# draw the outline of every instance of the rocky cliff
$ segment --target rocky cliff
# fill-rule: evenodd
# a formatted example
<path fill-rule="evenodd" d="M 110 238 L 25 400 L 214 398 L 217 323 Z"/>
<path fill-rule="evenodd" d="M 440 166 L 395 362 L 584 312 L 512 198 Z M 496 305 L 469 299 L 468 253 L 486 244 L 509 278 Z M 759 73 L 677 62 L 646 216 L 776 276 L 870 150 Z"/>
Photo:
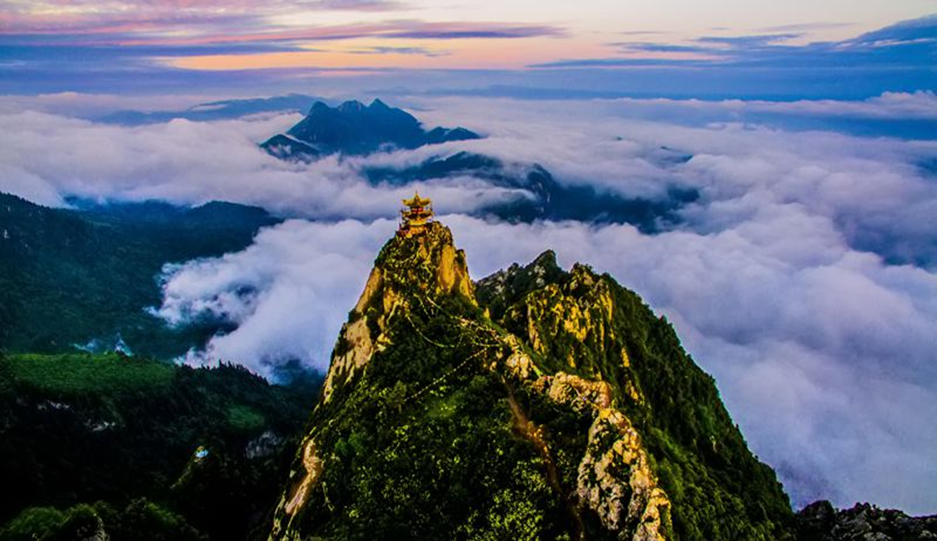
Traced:
<path fill-rule="evenodd" d="M 922 541 L 937 540 L 937 516 L 911 517 L 898 510 L 884 510 L 866 503 L 856 504 L 853 508 L 837 511 L 829 501 L 818 501 L 808 506 L 796 516 L 797 536 L 800 541 Z"/>
<path fill-rule="evenodd" d="M 722 539 L 784 539 L 791 516 L 789 505 L 771 470 L 752 456 L 720 401 L 712 380 L 687 357 L 669 324 L 652 313 L 635 294 L 581 264 L 563 272 L 549 252 L 527 267 L 516 266 L 474 284 L 470 280 L 464 253 L 456 249 L 449 230 L 437 222 L 423 237 L 391 239 L 380 252 L 365 289 L 337 340 L 326 384 L 272 519 L 269 539 L 627 539 L 631 540 Z"/>

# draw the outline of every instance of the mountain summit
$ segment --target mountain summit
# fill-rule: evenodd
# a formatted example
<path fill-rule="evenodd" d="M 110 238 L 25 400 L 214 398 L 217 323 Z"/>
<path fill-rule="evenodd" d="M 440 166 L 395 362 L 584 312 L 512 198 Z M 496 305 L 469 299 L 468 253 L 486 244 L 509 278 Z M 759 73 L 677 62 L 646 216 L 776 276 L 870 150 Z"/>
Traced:
<path fill-rule="evenodd" d="M 426 145 L 460 140 L 479 139 L 479 135 L 464 128 L 451 129 L 438 127 L 426 132 L 417 119 L 401 109 L 391 107 L 376 98 L 369 106 L 357 101 L 347 101 L 334 108 L 321 101 L 314 104 L 305 118 L 289 130 L 286 135 L 275 135 L 261 145 L 271 154 L 282 159 L 310 161 L 327 154 L 340 153 L 354 155 L 368 154 L 384 147 L 411 149 Z"/>
<path fill-rule="evenodd" d="M 753 457 L 720 400 L 713 381 L 686 355 L 668 321 L 655 316 L 636 294 L 581 264 L 565 272 L 550 251 L 526 267 L 516 266 L 472 284 L 464 253 L 455 247 L 450 229 L 431 220 L 419 234 L 397 234 L 382 247 L 362 294 L 341 331 L 322 393 L 273 516 L 269 539 L 618 539 L 645 540 L 786 539 L 792 510 L 772 470 Z"/>

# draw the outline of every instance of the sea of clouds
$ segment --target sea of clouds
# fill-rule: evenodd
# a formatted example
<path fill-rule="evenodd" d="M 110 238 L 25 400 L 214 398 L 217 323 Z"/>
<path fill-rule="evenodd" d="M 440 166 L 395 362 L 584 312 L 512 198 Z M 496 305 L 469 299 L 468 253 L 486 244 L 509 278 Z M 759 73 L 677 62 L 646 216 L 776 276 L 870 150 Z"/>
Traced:
<path fill-rule="evenodd" d="M 644 234 L 629 225 L 570 222 L 506 223 L 472 216 L 487 204 L 525 195 L 468 178 L 420 184 L 467 253 L 471 273 L 476 279 L 516 261 L 525 262 L 551 247 L 565 266 L 580 260 L 611 274 L 671 320 L 695 361 L 715 376 L 722 395 L 754 451 L 777 470 L 797 505 L 824 496 L 843 506 L 866 500 L 919 513 L 937 512 L 937 427 L 937 235 L 937 141 L 859 136 L 828 130 L 798 130 L 752 122 L 745 112 L 924 121 L 934 121 L 933 94 L 889 95 L 863 102 L 705 102 L 653 100 L 531 102 L 485 99 L 427 99 L 410 104 L 428 125 L 462 125 L 488 135 L 488 139 L 451 144 L 446 151 L 473 150 L 514 162 L 544 164 L 559 181 L 632 197 L 663 198 L 671 185 L 699 190 L 699 200 L 680 211 L 681 223 L 655 235 Z M 415 187 L 369 186 L 359 175 L 363 165 L 416 163 L 438 148 L 342 160 L 332 157 L 310 165 L 286 164 L 263 154 L 255 145 L 298 121 L 298 115 L 270 115 L 206 123 L 179 121 L 131 128 L 75 119 L 50 108 L 20 111 L 0 108 L 0 130 L 11 135 L 0 148 L 0 189 L 44 204 L 61 205 L 68 194 L 107 200 L 163 199 L 188 205 L 218 199 L 261 205 L 291 220 L 259 232 L 252 246 L 240 252 L 165 268 L 163 304 L 154 310 L 174 325 L 208 314 L 235 323 L 237 329 L 188 354 L 185 361 L 198 365 L 223 359 L 244 364 L 267 376 L 292 359 L 325 370 L 337 332 L 362 288 L 378 249 L 393 234 L 398 201 Z M 693 157 L 684 163 L 661 159 L 661 149 Z"/>

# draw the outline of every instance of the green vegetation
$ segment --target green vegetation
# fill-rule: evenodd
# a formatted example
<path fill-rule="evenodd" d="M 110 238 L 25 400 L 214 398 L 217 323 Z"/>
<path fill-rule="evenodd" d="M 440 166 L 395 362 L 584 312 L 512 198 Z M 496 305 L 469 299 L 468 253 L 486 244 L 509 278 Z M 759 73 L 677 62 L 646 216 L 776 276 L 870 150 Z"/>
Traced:
<path fill-rule="evenodd" d="M 118 512 L 105 502 L 98 502 L 92 505 L 80 504 L 62 511 L 51 507 L 34 507 L 25 510 L 0 529 L 0 541 L 70 541 L 78 539 L 92 539 L 97 534 L 103 532 L 110 541 L 207 541 L 207 537 L 188 524 L 185 518 L 145 499 L 137 499 L 128 504 L 126 508 Z"/>
<path fill-rule="evenodd" d="M 649 510 L 649 495 L 628 484 L 631 468 L 659 481 L 668 502 L 656 508 L 659 530 L 669 541 L 788 540 L 792 510 L 772 470 L 754 457 L 721 402 L 713 380 L 688 357 L 669 322 L 656 316 L 634 293 L 580 265 L 565 273 L 549 252 L 526 268 L 515 267 L 479 283 L 472 294 L 463 254 L 454 250 L 448 229 L 434 226 L 425 238 L 390 240 L 375 261 L 382 277 L 362 311 L 354 310 L 335 347 L 335 359 L 368 348 L 365 364 L 337 372 L 329 396 L 308 416 L 320 382 L 303 380 L 290 387 L 277 387 L 234 365 L 199 370 L 117 353 L 93 354 L 71 352 L 72 344 L 118 333 L 135 347 L 162 357 L 197 342 L 218 328 L 212 321 L 174 332 L 141 310 L 159 301 L 155 277 L 162 264 L 240 246 L 266 218 L 228 207 L 186 211 L 161 206 L 76 212 L 45 209 L 0 195 L 0 228 L 9 228 L 11 242 L 0 242 L 0 477 L 13 490 L 0 491 L 0 541 L 75 539 L 105 532 L 112 541 L 241 539 L 267 536 L 272 505 L 298 497 L 300 505 L 287 513 L 281 505 L 271 517 L 291 535 L 342 539 L 449 539 L 612 540 L 638 528 L 638 518 L 627 514 L 628 501 Z M 646 453 L 646 464 L 613 461 L 601 475 L 618 490 L 626 511 L 607 512 L 608 492 L 591 505 L 582 491 L 598 486 L 597 472 L 582 465 L 624 443 L 619 432 L 593 430 L 612 410 L 641 436 L 627 452 Z M 560 399 L 549 392 L 550 381 L 563 374 L 607 390 L 601 398 Z M 529 360 L 530 374 L 522 376 L 505 366 L 512 355 Z M 617 530 L 609 527 L 609 514 L 628 520 Z"/>
<path fill-rule="evenodd" d="M 501 343 L 469 322 L 481 322 L 484 312 L 460 294 L 439 294 L 434 291 L 441 247 L 452 240 L 441 239 L 421 250 L 417 242 L 391 241 L 378 258 L 386 281 L 362 314 L 352 314 L 353 322 L 365 316 L 370 332 L 379 334 L 384 308 L 381 292 L 392 290 L 410 305 L 388 323 L 387 338 L 392 346 L 376 353 L 363 373 L 337 386 L 328 402 L 320 403 L 310 419 L 317 455 L 326 460 L 322 475 L 291 523 L 301 538 L 320 537 L 335 539 L 406 539 L 523 539 L 527 540 L 566 539 L 569 528 L 565 502 L 542 475 L 543 459 L 524 437 L 517 433 L 508 400 L 509 388 L 499 375 L 485 368 L 486 363 L 504 350 Z M 303 471 L 300 463 L 294 463 L 294 471 Z M 434 231 L 442 237 L 449 231 Z"/>
<path fill-rule="evenodd" d="M 273 539 L 429 539 L 481 540 L 498 539 L 610 540 L 634 536 L 651 522 L 640 538 L 691 541 L 790 539 L 791 507 L 771 469 L 754 458 L 721 402 L 713 380 L 688 357 L 668 322 L 655 316 L 636 294 L 580 265 L 568 273 L 558 268 L 551 253 L 540 257 L 532 268 L 516 267 L 477 284 L 477 300 L 463 288 L 445 289 L 441 260 L 451 240 L 446 229 L 437 227 L 421 238 L 389 240 L 375 262 L 379 278 L 370 282 L 363 309 L 353 311 L 338 341 L 332 367 L 332 388 L 312 413 L 304 446 L 296 455 L 282 502 L 274 516 Z M 379 344 L 355 370 L 348 369 L 363 344 Z M 508 359 L 520 356 L 532 363 L 526 374 L 508 367 Z M 454 276 L 466 271 L 458 254 Z"/>
<path fill-rule="evenodd" d="M 0 540 L 31 539 L 69 539 L 62 532 L 91 509 L 113 540 L 174 539 L 242 539 L 258 524 L 276 494 L 280 479 L 315 396 L 319 381 L 298 381 L 290 387 L 273 386 L 242 368 L 228 365 L 207 369 L 197 369 L 117 354 L 14 354 L 0 355 L 0 477 L 11 490 L 0 491 L 0 524 L 6 521 Z M 201 445 L 208 453 L 200 459 L 194 453 Z"/>
<path fill-rule="evenodd" d="M 210 369 L 192 369 L 154 360 L 175 357 L 225 328 L 221 321 L 202 321 L 174 330 L 144 310 L 161 302 L 159 275 L 165 264 L 218 255 L 248 246 L 258 229 L 278 221 L 261 209 L 215 202 L 193 209 L 155 202 L 99 205 L 76 201 L 74 210 L 46 208 L 0 193 L 0 477 L 6 490 L 0 491 L 0 539 L 71 539 L 100 523 L 111 540 L 176 539 L 244 539 L 262 517 L 276 493 L 278 480 L 317 393 L 318 381 L 301 378 L 289 387 L 273 386 L 242 368 L 226 365 Z M 110 353 L 123 340 L 138 356 Z M 81 347 L 99 353 L 77 353 Z"/>
<path fill-rule="evenodd" d="M 42 392 L 52 394 L 72 394 L 93 393 L 120 394 L 151 389 L 164 388 L 172 383 L 177 368 L 166 363 L 141 359 L 133 359 L 118 353 L 93 355 L 86 353 L 44 355 L 40 354 L 8 354 L 4 359 L 13 379 Z"/>
<path fill-rule="evenodd" d="M 222 327 L 218 321 L 203 321 L 182 329 L 171 329 L 144 309 L 161 304 L 161 292 L 157 279 L 164 264 L 217 255 L 247 247 L 259 228 L 277 222 L 262 209 L 224 203 L 212 203 L 192 209 L 160 203 L 120 204 L 86 207 L 80 210 L 51 209 L 35 205 L 17 197 L 0 193 L 0 350 L 44 353 L 74 351 L 77 344 L 98 351 L 112 349 L 121 337 L 135 352 L 163 358 L 171 358 L 204 341 Z"/>
<path fill-rule="evenodd" d="M 227 417 L 228 426 L 235 431 L 240 432 L 255 432 L 264 427 L 266 423 L 264 416 L 248 406 L 238 404 L 234 404 L 228 408 Z"/>
<path fill-rule="evenodd" d="M 328 458 L 319 489 L 313 492 L 297 521 L 299 530 L 337 539 L 372 539 L 376 531 L 385 539 L 563 539 L 568 527 L 563 499 L 553 491 L 542 474 L 542 460 L 529 443 L 514 433 L 505 382 L 482 366 L 495 346 L 456 324 L 458 317 L 472 313 L 466 305 L 452 298 L 440 300 L 440 308 L 415 309 L 392 332 L 393 347 L 375 355 L 365 375 L 339 388 L 328 404 L 320 405 L 310 421 L 315 427 L 316 444 Z M 468 359 L 474 359 L 457 371 L 451 370 Z M 433 343 L 449 344 L 453 347 L 434 347 Z"/>
<path fill-rule="evenodd" d="M 570 273 L 540 288 L 529 282 L 526 290 L 513 291 L 518 301 L 506 310 L 500 322 L 505 328 L 526 340 L 538 362 L 552 369 L 610 383 L 615 399 L 641 434 L 648 447 L 662 485 L 671 499 L 675 539 L 705 541 L 716 539 L 776 540 L 786 538 L 792 516 L 790 503 L 772 469 L 755 458 L 722 403 L 713 379 L 701 370 L 684 351 L 670 323 L 656 316 L 637 294 L 620 286 L 610 275 L 597 275 L 585 266 L 576 266 Z M 552 426 L 555 414 L 533 407 L 534 419 Z M 490 292 L 480 292 L 481 299 Z"/>

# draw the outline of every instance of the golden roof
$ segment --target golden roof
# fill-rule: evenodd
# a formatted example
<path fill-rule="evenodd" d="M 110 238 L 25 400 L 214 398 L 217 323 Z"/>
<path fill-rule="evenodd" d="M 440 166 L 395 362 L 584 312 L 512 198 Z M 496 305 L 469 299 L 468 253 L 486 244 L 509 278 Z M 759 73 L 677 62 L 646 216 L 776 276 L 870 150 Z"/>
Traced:
<path fill-rule="evenodd" d="M 426 207 L 432 204 L 431 199 L 427 198 L 421 198 L 416 191 L 414 197 L 410 199 L 403 199 L 403 204 L 411 208 L 416 207 Z"/>

